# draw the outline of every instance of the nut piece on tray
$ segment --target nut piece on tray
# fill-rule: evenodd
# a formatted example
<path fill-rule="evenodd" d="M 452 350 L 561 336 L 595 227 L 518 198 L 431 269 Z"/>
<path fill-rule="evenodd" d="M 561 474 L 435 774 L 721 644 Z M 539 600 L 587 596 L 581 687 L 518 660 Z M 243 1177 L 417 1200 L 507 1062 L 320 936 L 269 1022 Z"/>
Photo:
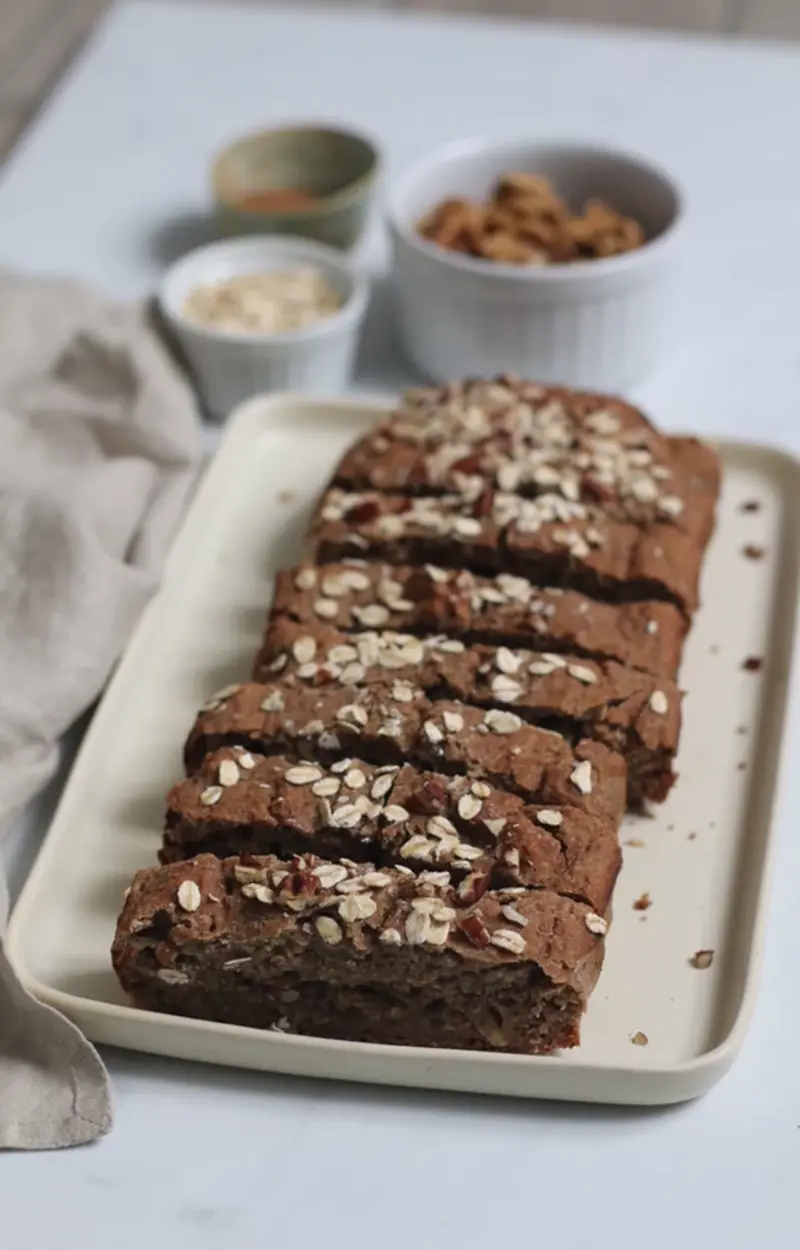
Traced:
<path fill-rule="evenodd" d="M 245 684 L 220 691 L 201 711 L 186 743 L 185 758 L 188 772 L 196 770 L 206 755 L 220 747 L 238 745 L 255 754 L 289 754 L 330 764 L 350 755 L 378 765 L 410 762 L 420 768 L 467 776 L 517 794 L 529 802 L 578 807 L 587 812 L 618 822 L 625 808 L 627 771 L 624 758 L 597 741 L 581 740 L 573 748 L 561 735 L 527 724 L 516 713 L 503 709 L 480 710 L 455 701 L 430 702 L 420 690 L 388 681 L 385 686 L 308 688 L 289 684 Z"/>
<path fill-rule="evenodd" d="M 673 604 L 656 601 L 610 605 L 569 590 L 541 588 L 521 577 L 508 574 L 486 579 L 464 570 L 444 569 L 434 566 L 411 567 L 353 561 L 316 567 L 308 563 L 278 574 L 271 619 L 281 616 L 306 625 L 323 621 L 342 631 L 388 628 L 415 634 L 445 634 L 469 644 L 479 642 L 497 645 L 534 647 L 544 651 L 567 652 L 600 660 L 609 659 L 648 672 L 676 676 L 688 621 Z"/>
<path fill-rule="evenodd" d="M 679 739 L 681 720 L 681 694 L 674 682 L 608 661 L 589 661 L 581 657 L 475 644 L 468 649 L 462 641 L 443 636 L 421 637 L 389 631 L 346 635 L 319 623 L 306 627 L 277 616 L 268 634 L 254 673 L 256 680 L 268 680 L 280 673 L 280 680 L 313 686 L 385 684 L 391 678 L 393 692 L 419 688 L 434 702 L 444 697 L 482 708 L 513 708 L 524 720 L 559 731 L 574 740 L 592 736 L 624 755 L 628 763 L 628 798 L 630 807 L 641 808 L 645 799 L 663 802 L 674 780 L 673 763 Z"/>
<path fill-rule="evenodd" d="M 459 896 L 504 886 L 544 888 L 584 901 L 600 914 L 606 913 L 621 862 L 614 824 L 573 807 L 526 806 L 519 797 L 494 790 L 486 782 L 422 771 L 408 765 L 377 766 L 349 758 L 328 767 L 282 756 L 257 756 L 235 746 L 208 755 L 196 775 L 175 785 L 168 798 L 162 862 L 172 862 L 207 852 L 222 858 L 243 853 L 288 856 L 313 852 L 325 858 L 405 865 L 416 871 L 448 870 L 459 883 Z"/>
<path fill-rule="evenodd" d="M 584 904 L 544 890 L 491 891 L 466 906 L 451 886 L 395 869 L 320 861 L 313 857 L 286 862 L 270 857 L 221 860 L 206 856 L 138 873 L 120 917 L 112 950 L 113 966 L 124 989 L 140 1007 L 241 1025 L 358 1041 L 541 1054 L 578 1044 L 581 1017 L 602 965 L 606 921 Z"/>
<path fill-rule="evenodd" d="M 614 397 L 502 380 L 478 381 L 411 392 L 400 409 L 367 433 L 347 451 L 334 473 L 333 484 L 349 491 L 390 491 L 413 495 L 458 494 L 473 500 L 487 490 L 531 496 L 555 493 L 566 501 L 600 505 L 610 517 L 645 525 L 667 518 L 705 546 L 713 527 L 714 507 L 719 488 L 719 461 L 713 449 L 696 439 L 667 437 L 658 432 L 639 410 Z"/>
<path fill-rule="evenodd" d="M 520 575 L 549 586 L 566 586 L 609 602 L 628 602 L 657 599 L 672 602 L 689 616 L 697 606 L 699 580 L 705 542 L 669 521 L 641 525 L 614 519 L 601 506 L 570 501 L 553 492 L 530 499 L 509 492 L 483 493 L 475 501 L 459 495 L 413 497 L 366 492 L 348 493 L 334 488 L 323 495 L 310 533 L 316 561 L 322 563 L 356 557 L 403 565 L 433 564 L 491 575 L 506 572 Z"/>

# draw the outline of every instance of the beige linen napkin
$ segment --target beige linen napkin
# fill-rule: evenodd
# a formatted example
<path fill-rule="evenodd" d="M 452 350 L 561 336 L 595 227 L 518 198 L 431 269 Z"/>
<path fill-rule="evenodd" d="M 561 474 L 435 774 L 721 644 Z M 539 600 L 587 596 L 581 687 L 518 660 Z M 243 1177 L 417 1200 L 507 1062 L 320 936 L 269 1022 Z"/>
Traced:
<path fill-rule="evenodd" d="M 24 277 L 0 271 L 0 838 L 10 819 L 51 776 L 57 763 L 59 736 L 98 695 L 137 618 L 156 587 L 163 556 L 192 485 L 200 450 L 199 426 L 191 393 L 154 331 L 145 306 L 117 305 L 75 282 Z M 98 1055 L 74 1026 L 51 1009 L 36 1003 L 19 985 L 1 949 L 8 903 L 0 860 L 0 1148 L 51 1148 L 87 1142 L 109 1130 L 111 1117 L 107 1077 Z"/>

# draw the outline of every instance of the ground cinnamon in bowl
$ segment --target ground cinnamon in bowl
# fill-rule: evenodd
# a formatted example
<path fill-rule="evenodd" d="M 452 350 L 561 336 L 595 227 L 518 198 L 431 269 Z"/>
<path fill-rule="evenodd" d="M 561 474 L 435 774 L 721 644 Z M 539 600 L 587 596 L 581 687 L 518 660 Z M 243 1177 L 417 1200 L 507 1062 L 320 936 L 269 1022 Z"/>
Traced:
<path fill-rule="evenodd" d="M 301 188 L 287 187 L 250 191 L 236 198 L 235 206 L 239 211 L 256 213 L 273 212 L 292 212 L 309 210 L 318 206 L 321 198 Z"/>

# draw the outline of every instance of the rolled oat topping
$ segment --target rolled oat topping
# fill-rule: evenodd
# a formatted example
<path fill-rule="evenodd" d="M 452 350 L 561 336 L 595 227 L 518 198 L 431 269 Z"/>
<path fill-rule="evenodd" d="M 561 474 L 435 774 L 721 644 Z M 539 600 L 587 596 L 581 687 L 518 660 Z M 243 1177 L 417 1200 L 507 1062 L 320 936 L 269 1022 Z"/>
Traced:
<path fill-rule="evenodd" d="M 591 912 L 585 916 L 585 924 L 590 933 L 600 936 L 604 936 L 607 932 L 608 926 L 606 920 L 595 913 Z"/>
<path fill-rule="evenodd" d="M 302 786 L 309 785 L 322 779 L 323 775 L 321 768 L 314 765 L 298 765 L 287 770 L 285 777 L 286 781 L 291 785 Z"/>
<path fill-rule="evenodd" d="M 458 813 L 461 818 L 468 821 L 477 817 L 482 807 L 481 800 L 470 794 L 463 794 L 459 800 L 457 806 Z"/>
<path fill-rule="evenodd" d="M 283 710 L 284 706 L 284 698 L 282 693 L 276 690 L 266 697 L 260 705 L 262 710 L 269 713 Z"/>
<path fill-rule="evenodd" d="M 335 599 L 322 597 L 316 600 L 313 605 L 315 614 L 322 619 L 334 619 L 339 611 Z"/>
<path fill-rule="evenodd" d="M 325 777 L 320 780 L 313 783 L 311 787 L 312 791 L 317 797 L 326 798 L 330 798 L 335 796 L 340 792 L 342 782 L 336 777 Z"/>
<path fill-rule="evenodd" d="M 559 811 L 551 809 L 541 809 L 536 816 L 537 822 L 543 826 L 549 828 L 557 828 L 561 826 L 563 822 L 563 813 Z"/>
<path fill-rule="evenodd" d="M 317 649 L 316 641 L 310 636 L 302 636 L 293 643 L 292 651 L 295 659 L 298 663 L 303 664 L 307 663 L 314 659 Z"/>
<path fill-rule="evenodd" d="M 237 863 L 233 870 L 236 881 L 241 885 L 266 881 L 266 868 L 256 865 Z"/>
<path fill-rule="evenodd" d="M 589 760 L 583 760 L 579 762 L 571 773 L 570 780 L 575 787 L 583 796 L 589 796 L 592 792 L 592 775 L 591 764 Z"/>
<path fill-rule="evenodd" d="M 240 770 L 238 764 L 229 759 L 225 759 L 220 764 L 218 772 L 219 780 L 219 784 L 224 787 L 229 787 L 234 785 L 240 780 Z"/>
<path fill-rule="evenodd" d="M 502 928 L 496 930 L 491 934 L 490 941 L 492 945 L 516 955 L 524 954 L 526 947 L 526 942 L 524 937 L 517 932 L 512 930 Z"/>
<path fill-rule="evenodd" d="M 349 894 L 339 903 L 338 910 L 340 917 L 347 922 L 351 923 L 367 919 L 376 913 L 377 905 L 369 895 L 360 893 Z"/>
<path fill-rule="evenodd" d="M 341 927 L 333 917 L 321 915 L 315 918 L 314 923 L 316 931 L 325 943 L 329 945 L 337 945 L 342 941 L 343 935 Z"/>
<path fill-rule="evenodd" d="M 522 726 L 523 722 L 516 714 L 495 709 L 491 709 L 484 717 L 484 723 L 492 732 L 503 735 L 517 732 Z"/>
<path fill-rule="evenodd" d="M 521 913 L 511 904 L 505 904 L 501 909 L 501 914 L 509 921 L 521 927 L 525 927 L 528 923 L 526 917 Z"/>
<path fill-rule="evenodd" d="M 202 900 L 202 896 L 199 888 L 195 882 L 187 879 L 180 883 L 177 890 L 177 899 L 178 903 L 183 910 L 189 912 L 194 912 L 201 906 Z"/>
<path fill-rule="evenodd" d="M 385 820 L 391 823 L 402 822 L 409 820 L 410 814 L 406 808 L 398 804 L 388 804 L 383 810 L 382 814 Z"/>
<path fill-rule="evenodd" d="M 255 900 L 263 904 L 271 904 L 274 900 L 274 894 L 272 890 L 264 884 L 252 883 L 247 883 L 241 886 L 242 895 L 249 899 Z"/>
<path fill-rule="evenodd" d="M 348 879 L 348 870 L 343 864 L 321 864 L 312 869 L 313 874 L 319 881 L 321 888 L 326 889 L 332 889 Z"/>
<path fill-rule="evenodd" d="M 501 817 L 501 818 L 484 819 L 483 823 L 489 832 L 495 837 L 499 836 L 507 824 L 507 820 Z"/>
<path fill-rule="evenodd" d="M 364 814 L 359 807 L 354 804 L 344 804 L 333 811 L 330 818 L 330 824 L 335 827 L 348 828 L 354 828 L 362 822 Z"/>

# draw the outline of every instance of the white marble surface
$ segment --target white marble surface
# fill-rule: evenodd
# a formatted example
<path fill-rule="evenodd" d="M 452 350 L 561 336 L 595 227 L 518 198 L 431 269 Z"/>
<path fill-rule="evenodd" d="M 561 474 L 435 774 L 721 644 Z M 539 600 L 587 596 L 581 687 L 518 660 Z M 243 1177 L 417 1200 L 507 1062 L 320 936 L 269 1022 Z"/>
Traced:
<path fill-rule="evenodd" d="M 386 144 L 388 176 L 429 145 L 472 131 L 588 137 L 648 151 L 673 169 L 688 190 L 691 218 L 684 324 L 640 396 L 666 425 L 743 433 L 800 450 L 799 167 L 794 129 L 800 110 L 800 51 L 484 25 L 375 14 L 297 13 L 163 1 L 125 5 L 118 10 L 4 171 L 0 188 L 0 263 L 75 273 L 127 294 L 151 289 L 165 261 L 203 232 L 208 157 L 230 136 L 276 118 L 329 116 L 369 126 Z M 800 1149 L 800 1066 L 797 1062 L 800 947 L 795 887 L 800 869 L 800 779 L 788 769 L 762 994 L 747 1046 L 728 1078 L 699 1103 L 662 1112 L 522 1104 L 321 1084 L 208 1069 L 120 1053 L 106 1054 L 116 1086 L 117 1129 L 99 1146 L 65 1154 L 0 1158 L 0 1244 L 14 1250 L 76 1240 L 87 1250 L 267 1246 L 463 1247 L 487 1243 L 663 1250 L 676 1246 L 784 1250 L 797 1244 Z M 392 388 L 406 376 L 377 319 L 364 354 L 360 382 Z M 47 802 L 38 805 L 10 847 L 11 874 L 18 885 L 45 822 Z M 379 269 L 384 256 L 377 232 L 364 250 L 364 263 Z"/>

